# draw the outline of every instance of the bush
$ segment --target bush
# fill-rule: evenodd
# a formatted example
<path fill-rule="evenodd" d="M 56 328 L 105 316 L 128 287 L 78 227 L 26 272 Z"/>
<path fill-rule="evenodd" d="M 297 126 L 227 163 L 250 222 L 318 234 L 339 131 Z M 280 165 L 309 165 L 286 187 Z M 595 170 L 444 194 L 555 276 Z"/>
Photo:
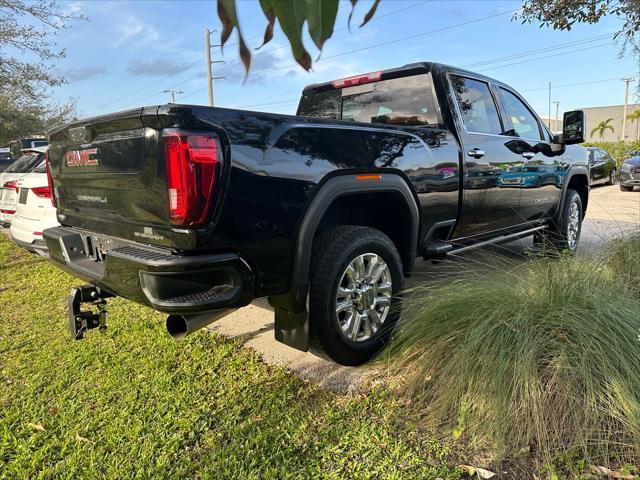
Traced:
<path fill-rule="evenodd" d="M 590 142 L 582 144 L 584 147 L 590 146 L 602 148 L 606 150 L 615 160 L 619 169 L 624 161 L 632 156 L 635 151 L 640 151 L 640 141 L 627 142 L 621 141 L 615 142 Z"/>
<path fill-rule="evenodd" d="M 381 360 L 391 379 L 392 386 L 416 408 L 423 426 L 443 433 L 466 445 L 470 452 L 489 454 L 495 460 L 512 460 L 543 463 L 577 452 L 592 463 L 605 464 L 611 460 L 640 464 L 640 289 L 640 237 L 639 233 L 628 240 L 615 242 L 611 254 L 595 258 L 561 258 L 557 260 L 537 260 L 484 275 L 469 273 L 453 282 L 423 286 L 407 299 L 405 316 L 389 348 Z"/>

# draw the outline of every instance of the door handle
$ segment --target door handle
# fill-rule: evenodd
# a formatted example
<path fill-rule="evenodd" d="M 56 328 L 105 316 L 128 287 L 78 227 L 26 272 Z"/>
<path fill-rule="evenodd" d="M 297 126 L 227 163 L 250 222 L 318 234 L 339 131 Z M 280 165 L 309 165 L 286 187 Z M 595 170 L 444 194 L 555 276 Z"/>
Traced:
<path fill-rule="evenodd" d="M 533 152 L 523 152 L 522 155 L 525 159 L 532 159 L 536 154 Z"/>
<path fill-rule="evenodd" d="M 477 148 L 475 148 L 473 149 L 468 151 L 467 154 L 471 157 L 478 159 L 483 157 L 485 154 L 485 152 L 484 151 Z"/>

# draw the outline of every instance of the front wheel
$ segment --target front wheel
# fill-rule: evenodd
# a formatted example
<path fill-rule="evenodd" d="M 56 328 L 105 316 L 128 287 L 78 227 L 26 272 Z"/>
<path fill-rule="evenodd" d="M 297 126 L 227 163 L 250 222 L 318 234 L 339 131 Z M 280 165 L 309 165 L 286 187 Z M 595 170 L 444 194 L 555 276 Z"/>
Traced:
<path fill-rule="evenodd" d="M 628 192 L 633 191 L 634 187 L 632 186 L 628 186 L 620 185 L 620 189 L 621 191 Z"/>
<path fill-rule="evenodd" d="M 558 251 L 563 251 L 576 252 L 580 237 L 583 218 L 583 210 L 582 201 L 578 193 L 574 190 L 567 190 L 565 200 L 559 218 L 551 224 L 549 229 L 545 235 L 549 240 L 554 249 Z"/>
<path fill-rule="evenodd" d="M 310 327 L 313 349 L 319 349 L 341 365 L 357 365 L 368 361 L 385 346 L 400 315 L 400 302 L 399 295 L 402 289 L 402 266 L 399 254 L 393 242 L 382 232 L 373 228 L 358 226 L 339 226 L 322 233 L 314 240 L 310 278 L 311 282 L 309 301 Z"/>

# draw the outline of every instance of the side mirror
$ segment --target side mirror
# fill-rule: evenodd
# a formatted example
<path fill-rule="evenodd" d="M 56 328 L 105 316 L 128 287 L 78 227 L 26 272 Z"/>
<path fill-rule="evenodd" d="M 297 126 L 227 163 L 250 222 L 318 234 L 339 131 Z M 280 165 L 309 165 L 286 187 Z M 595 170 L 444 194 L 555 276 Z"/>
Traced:
<path fill-rule="evenodd" d="M 563 126 L 562 143 L 568 145 L 582 143 L 585 141 L 584 137 L 584 133 L 586 125 L 586 117 L 584 111 L 580 110 L 565 112 L 563 116 Z"/>

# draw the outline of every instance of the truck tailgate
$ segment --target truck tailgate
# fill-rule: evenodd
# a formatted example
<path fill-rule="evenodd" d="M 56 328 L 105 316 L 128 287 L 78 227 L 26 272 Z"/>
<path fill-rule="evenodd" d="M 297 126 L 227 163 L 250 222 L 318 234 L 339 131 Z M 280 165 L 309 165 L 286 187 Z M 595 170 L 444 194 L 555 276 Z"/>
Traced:
<path fill-rule="evenodd" d="M 188 248 L 192 241 L 186 235 L 175 235 L 171 223 L 162 144 L 162 130 L 157 115 L 158 107 L 147 107 L 81 121 L 56 130 L 50 134 L 49 161 L 55 200 L 60 222 L 65 225 L 81 228 L 94 233 L 126 238 L 145 243 Z"/>

